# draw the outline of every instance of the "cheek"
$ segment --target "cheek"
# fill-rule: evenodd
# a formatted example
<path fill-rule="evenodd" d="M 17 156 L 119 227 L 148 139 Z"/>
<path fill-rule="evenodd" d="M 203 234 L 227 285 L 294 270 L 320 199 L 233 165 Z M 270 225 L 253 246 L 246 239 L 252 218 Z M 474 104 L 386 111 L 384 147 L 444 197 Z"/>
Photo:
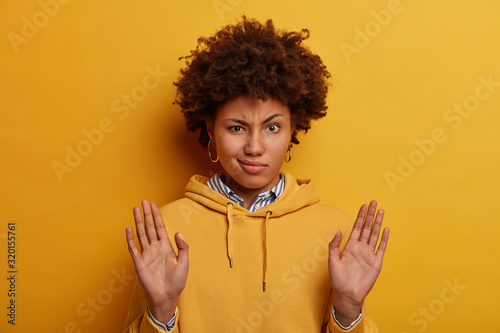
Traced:
<path fill-rule="evenodd" d="M 230 139 L 224 138 L 218 138 L 218 141 L 217 150 L 219 154 L 219 157 L 225 159 L 230 158 L 237 155 L 240 150 L 239 143 L 238 145 L 238 140 L 234 138 Z"/>
<path fill-rule="evenodd" d="M 287 150 L 291 140 L 290 141 L 290 136 L 284 135 L 282 137 L 281 135 L 279 142 L 276 143 L 274 149 L 277 152 L 283 152 L 283 154 Z"/>
<path fill-rule="evenodd" d="M 285 138 L 281 140 L 279 141 L 281 142 L 274 142 L 274 144 L 269 146 L 268 148 L 268 152 L 275 164 L 281 164 L 281 162 L 285 160 L 284 159 L 287 149 L 288 149 L 289 141 L 289 140 Z"/>

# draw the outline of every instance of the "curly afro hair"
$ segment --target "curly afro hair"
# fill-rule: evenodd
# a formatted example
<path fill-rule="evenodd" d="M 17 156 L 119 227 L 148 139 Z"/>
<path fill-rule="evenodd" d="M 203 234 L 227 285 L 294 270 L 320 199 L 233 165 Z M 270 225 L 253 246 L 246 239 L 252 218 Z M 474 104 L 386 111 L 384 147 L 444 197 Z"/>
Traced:
<path fill-rule="evenodd" d="M 320 119 L 326 115 L 326 99 L 330 74 L 319 56 L 311 52 L 302 42 L 309 37 L 309 31 L 303 28 L 299 33 L 276 30 L 271 19 L 264 24 L 244 16 L 241 21 L 234 25 L 228 25 L 211 37 L 199 37 L 196 49 L 191 51 L 189 56 L 178 58 L 186 60 L 186 68 L 180 70 L 180 76 L 174 84 L 178 89 L 174 104 L 179 104 L 186 120 L 186 127 L 191 131 L 201 130 L 199 141 L 202 146 L 207 147 L 209 140 L 206 123 L 214 120 L 217 108 L 233 97 L 244 94 L 266 101 L 270 97 L 280 100 L 290 108 L 293 132 L 291 142 L 295 144 L 299 143 L 296 136 L 298 131 L 307 132 L 310 127 L 311 119 Z"/>

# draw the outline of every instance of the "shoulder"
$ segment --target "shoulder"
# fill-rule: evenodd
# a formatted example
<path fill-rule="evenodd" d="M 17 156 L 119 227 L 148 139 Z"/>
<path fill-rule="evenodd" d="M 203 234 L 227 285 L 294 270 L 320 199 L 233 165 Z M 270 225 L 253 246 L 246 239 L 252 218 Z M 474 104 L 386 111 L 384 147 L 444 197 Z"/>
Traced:
<path fill-rule="evenodd" d="M 349 224 L 353 224 L 353 219 L 350 214 L 349 215 L 346 211 L 328 203 L 321 201 L 319 201 L 310 208 L 312 208 L 320 214 L 329 216 L 331 219 L 335 219 L 337 221 Z"/>
<path fill-rule="evenodd" d="M 332 214 L 336 216 L 352 220 L 351 216 L 344 210 L 336 206 L 329 203 L 323 201 L 319 201 L 317 204 L 316 208 L 321 210 Z"/>
<path fill-rule="evenodd" d="M 165 213 L 174 214 L 183 212 L 187 209 L 197 209 L 201 204 L 195 200 L 188 196 L 184 196 L 184 197 L 170 202 L 161 206 L 160 211 L 162 214 Z M 193 175 L 189 180 L 185 188 L 185 195 L 189 192 L 197 193 L 205 191 L 212 191 L 207 185 L 208 178 L 200 175 Z"/>
<path fill-rule="evenodd" d="M 181 214 L 185 212 L 187 210 L 199 209 L 202 205 L 199 203 L 189 198 L 183 198 L 176 200 L 166 204 L 161 207 L 160 210 L 161 213 L 172 214 Z"/>
<path fill-rule="evenodd" d="M 166 226 L 175 226 L 181 224 L 189 224 L 196 216 L 200 216 L 205 211 L 205 207 L 199 203 L 195 201 L 188 198 L 182 198 L 166 204 L 160 208 L 160 212 L 163 220 Z"/>

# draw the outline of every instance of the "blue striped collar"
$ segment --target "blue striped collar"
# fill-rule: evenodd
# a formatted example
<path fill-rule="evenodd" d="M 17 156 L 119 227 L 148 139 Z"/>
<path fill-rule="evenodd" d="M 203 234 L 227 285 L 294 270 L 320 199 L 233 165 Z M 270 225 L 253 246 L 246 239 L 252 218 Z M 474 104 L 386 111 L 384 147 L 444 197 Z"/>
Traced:
<path fill-rule="evenodd" d="M 271 189 L 266 191 L 261 192 L 254 200 L 248 209 L 250 212 L 254 212 L 271 203 L 278 199 L 284 191 L 285 182 L 284 177 L 280 172 L 280 179 L 277 185 Z M 220 172 L 215 174 L 212 178 L 208 180 L 207 185 L 212 189 L 224 195 L 234 202 L 244 207 L 244 200 L 239 196 L 232 191 L 226 184 L 228 175 L 224 172 Z"/>

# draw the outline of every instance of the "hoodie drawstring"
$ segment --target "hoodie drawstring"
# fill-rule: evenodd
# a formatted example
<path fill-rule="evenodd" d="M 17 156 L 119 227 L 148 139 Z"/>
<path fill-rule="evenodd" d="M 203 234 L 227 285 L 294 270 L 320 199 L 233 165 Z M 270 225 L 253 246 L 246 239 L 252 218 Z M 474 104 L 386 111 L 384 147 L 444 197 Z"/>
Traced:
<path fill-rule="evenodd" d="M 233 267 L 233 204 L 229 201 L 226 206 L 227 212 L 228 228 L 226 238 L 227 236 L 227 254 L 229 259 L 229 263 L 231 268 Z M 264 247 L 263 270 L 263 292 L 267 291 L 266 290 L 266 281 L 267 261 L 268 253 L 267 249 L 268 245 L 268 240 L 267 233 L 269 217 L 272 215 L 272 211 L 267 211 L 266 214 L 264 226 Z"/>
<path fill-rule="evenodd" d="M 229 260 L 229 262 L 231 269 L 233 266 L 233 204 L 229 201 L 226 206 L 227 210 L 228 227 L 227 236 L 227 252 Z"/>
<path fill-rule="evenodd" d="M 267 232 L 268 226 L 268 220 L 272 213 L 271 211 L 267 211 L 266 214 L 264 230 L 264 249 L 263 268 L 263 292 L 267 291 L 266 290 L 266 279 L 267 261 L 268 254 L 267 251 L 267 236 L 268 230 Z"/>

